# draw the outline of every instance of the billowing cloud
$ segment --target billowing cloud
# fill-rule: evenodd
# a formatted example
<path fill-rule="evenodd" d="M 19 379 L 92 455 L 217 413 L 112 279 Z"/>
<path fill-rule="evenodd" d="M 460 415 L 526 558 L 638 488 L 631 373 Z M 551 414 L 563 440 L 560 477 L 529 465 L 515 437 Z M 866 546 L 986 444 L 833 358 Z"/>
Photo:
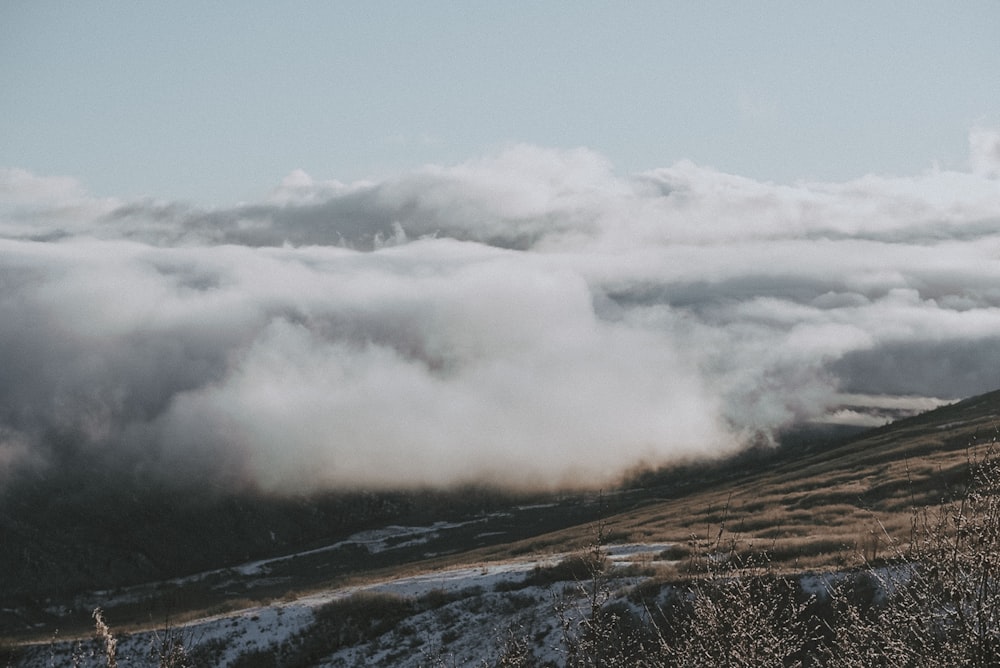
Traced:
<path fill-rule="evenodd" d="M 924 406 L 997 387 L 1000 338 L 1000 185 L 991 157 L 997 133 L 975 130 L 969 172 L 933 171 L 907 178 L 867 177 L 845 183 L 766 184 L 685 163 L 625 178 L 595 153 L 516 146 L 494 157 L 450 167 L 431 166 L 377 183 L 320 182 L 297 170 L 266 201 L 209 211 L 166 202 L 95 200 L 73 180 L 42 178 L 17 169 L 0 174 L 0 472 L 85 458 L 174 476 L 284 491 L 355 485 L 418 485 L 490 480 L 526 485 L 603 484 L 632 466 L 722 453 L 793 424 L 808 421 L 873 423 L 880 405 L 891 412 L 903 404 Z"/>

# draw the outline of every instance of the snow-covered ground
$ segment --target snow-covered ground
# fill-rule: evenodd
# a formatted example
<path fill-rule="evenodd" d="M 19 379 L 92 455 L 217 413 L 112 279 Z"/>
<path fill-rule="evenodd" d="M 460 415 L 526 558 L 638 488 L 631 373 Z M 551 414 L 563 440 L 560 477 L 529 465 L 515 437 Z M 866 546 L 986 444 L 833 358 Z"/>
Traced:
<path fill-rule="evenodd" d="M 161 666 L 159 658 L 176 642 L 196 665 L 220 666 L 274 665 L 293 658 L 298 664 L 334 668 L 354 666 L 390 666 L 394 667 L 492 665 L 512 639 L 533 654 L 536 666 L 565 666 L 566 649 L 581 632 L 581 621 L 589 616 L 594 580 L 567 567 L 588 563 L 579 552 L 443 569 L 318 591 L 271 603 L 193 620 L 173 627 L 117 636 L 118 666 Z M 650 599 L 629 597 L 657 566 L 675 564 L 660 560 L 671 544 L 609 544 L 600 548 L 607 563 L 598 580 L 602 605 L 615 605 L 645 619 L 670 596 L 671 586 L 654 589 Z M 72 665 L 87 668 L 108 665 L 98 638 L 54 640 L 29 646 L 15 665 L 29 668 Z M 446 526 L 437 524 L 426 527 L 394 527 L 358 534 L 348 539 L 375 551 L 421 539 Z M 870 570 L 873 585 L 884 597 L 913 577 L 913 565 L 895 565 Z M 822 599 L 851 574 L 845 573 L 800 574 L 797 584 L 805 594 Z M 252 577 L 265 577 L 274 560 L 263 560 L 228 569 Z"/>
<path fill-rule="evenodd" d="M 364 601 L 366 596 L 415 603 L 403 622 L 375 637 L 342 647 L 319 660 L 318 666 L 384 665 L 406 666 L 475 664 L 499 652 L 506 636 L 532 637 L 538 660 L 558 663 L 566 624 L 584 615 L 587 583 L 566 580 L 529 585 L 525 578 L 568 557 L 566 553 L 541 558 L 462 567 L 312 593 L 299 598 L 200 619 L 171 628 L 118 637 L 118 656 L 122 665 L 157 665 L 153 659 L 162 649 L 167 635 L 212 665 L 229 666 L 258 652 L 269 653 L 301 641 L 317 621 L 318 612 L 338 601 Z M 18 664 L 27 667 L 60 665 L 104 666 L 100 643 L 95 640 L 56 640 L 33 646 Z M 412 527 L 394 527 L 350 537 L 376 551 L 404 540 L 415 540 L 442 527 L 435 525 L 418 530 Z M 649 566 L 668 545 L 661 544 L 607 546 L 606 555 L 616 568 L 639 562 Z M 620 596 L 639 581 L 635 576 L 616 576 L 614 568 L 605 584 L 610 596 Z M 238 570 L 245 574 L 265 574 L 271 559 L 243 565 Z"/>
<path fill-rule="evenodd" d="M 344 540 L 312 550 L 301 552 L 291 555 L 249 562 L 233 569 L 243 575 L 255 575 L 267 572 L 269 566 L 298 557 L 328 552 L 355 545 L 365 548 L 372 555 L 391 549 L 398 549 L 427 543 L 433 538 L 437 537 L 441 531 L 471 524 L 479 520 L 457 523 L 437 522 L 428 527 L 410 527 L 394 525 L 356 533 Z"/>
<path fill-rule="evenodd" d="M 179 587 L 215 578 L 221 579 L 221 585 L 225 585 L 228 576 L 252 587 L 253 582 L 266 583 L 266 577 L 275 566 L 301 557 L 319 555 L 355 546 L 363 548 L 370 554 L 377 554 L 391 550 L 400 549 L 428 543 L 445 531 L 484 521 L 484 517 L 463 522 L 436 522 L 428 526 L 417 527 L 394 525 L 358 532 L 342 540 L 313 549 L 271 558 L 249 561 L 235 566 L 212 570 L 170 579 L 164 582 L 157 582 L 127 587 L 115 590 L 97 590 L 78 596 L 70 606 L 53 607 L 48 611 L 57 615 L 63 613 L 67 607 L 91 610 L 97 607 L 108 607 L 141 602 L 165 584 Z M 247 582 L 246 577 L 255 579 Z"/>

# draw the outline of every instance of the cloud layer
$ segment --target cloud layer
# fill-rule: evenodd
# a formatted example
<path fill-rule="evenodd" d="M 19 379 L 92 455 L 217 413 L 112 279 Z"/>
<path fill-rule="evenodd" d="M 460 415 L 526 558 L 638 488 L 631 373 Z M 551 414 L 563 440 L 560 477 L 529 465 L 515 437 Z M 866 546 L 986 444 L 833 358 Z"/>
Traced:
<path fill-rule="evenodd" d="M 748 439 L 804 420 L 844 421 L 844 404 L 892 407 L 898 396 L 953 399 L 1000 386 L 1000 133 L 981 128 L 971 132 L 969 172 L 931 171 L 911 177 L 867 177 L 845 183 L 765 184 L 686 163 L 625 178 L 595 153 L 515 146 L 495 156 L 450 167 L 433 166 L 377 183 L 320 182 L 294 172 L 264 202 L 209 211 L 164 202 L 96 200 L 71 179 L 41 177 L 16 169 L 0 170 L 0 472 L 82 457 L 183 477 L 283 491 L 362 485 L 418 485 L 490 480 L 526 485 L 604 484 L 631 466 L 732 451 Z"/>

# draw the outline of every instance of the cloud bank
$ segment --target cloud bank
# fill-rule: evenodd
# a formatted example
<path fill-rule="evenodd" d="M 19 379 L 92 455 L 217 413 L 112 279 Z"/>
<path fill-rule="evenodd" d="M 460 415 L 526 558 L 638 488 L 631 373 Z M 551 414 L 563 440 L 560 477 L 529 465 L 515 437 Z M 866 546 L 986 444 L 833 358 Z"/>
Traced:
<path fill-rule="evenodd" d="M 488 480 L 522 485 L 605 484 L 630 467 L 733 451 L 748 440 L 803 421 L 872 422 L 872 408 L 963 397 L 1000 386 L 1000 133 L 980 128 L 971 132 L 969 171 L 932 171 L 909 177 L 870 176 L 844 183 L 765 184 L 686 163 L 625 178 L 596 153 L 514 146 L 498 155 L 450 167 L 431 166 L 384 181 L 344 184 L 293 172 L 266 200 L 228 209 L 198 210 L 175 202 L 96 200 L 72 179 L 43 177 L 13 168 L 0 173 L 0 473 L 83 458 L 184 478 L 283 492 L 350 486 L 442 485 Z"/>

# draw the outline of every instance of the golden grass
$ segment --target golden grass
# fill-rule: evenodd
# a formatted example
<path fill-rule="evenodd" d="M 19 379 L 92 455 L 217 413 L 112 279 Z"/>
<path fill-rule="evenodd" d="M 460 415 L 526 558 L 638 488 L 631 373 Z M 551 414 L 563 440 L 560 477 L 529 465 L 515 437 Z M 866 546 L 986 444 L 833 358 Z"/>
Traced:
<path fill-rule="evenodd" d="M 717 544 L 722 533 L 736 554 L 765 556 L 782 572 L 842 569 L 877 560 L 905 549 L 910 537 L 915 508 L 937 504 L 961 484 L 970 462 L 996 433 L 1000 415 L 1000 392 L 958 404 L 872 432 L 862 438 L 795 458 L 776 460 L 770 468 L 723 480 L 716 485 L 671 499 L 640 501 L 641 506 L 605 518 L 603 524 L 616 543 L 666 543 L 675 545 L 676 563 L 653 562 L 648 566 L 659 578 L 688 577 L 684 557 Z M 445 569 L 569 553 L 594 545 L 595 524 L 584 524 L 523 540 L 407 564 L 369 570 L 310 585 L 273 600 L 289 600 L 299 595 Z M 213 609 L 193 603 L 171 616 L 171 623 L 182 624 L 199 616 L 270 602 L 264 596 L 259 600 L 241 599 Z M 123 625 L 130 632 L 151 625 L 148 616 L 146 623 Z"/>
<path fill-rule="evenodd" d="M 606 525 L 623 542 L 711 542 L 723 530 L 737 542 L 739 549 L 766 551 L 782 569 L 840 568 L 904 549 L 909 540 L 914 508 L 938 503 L 954 491 L 968 470 L 970 458 L 975 458 L 995 433 L 1000 415 L 1000 395 L 995 393 L 973 401 L 963 402 L 877 430 L 862 438 L 796 460 L 776 463 L 773 469 L 748 475 L 677 499 L 665 500 L 607 518 Z M 493 559 L 554 549 L 579 549 L 592 539 L 592 527 L 569 528 L 525 543 L 494 547 L 480 553 L 480 558 Z"/>

